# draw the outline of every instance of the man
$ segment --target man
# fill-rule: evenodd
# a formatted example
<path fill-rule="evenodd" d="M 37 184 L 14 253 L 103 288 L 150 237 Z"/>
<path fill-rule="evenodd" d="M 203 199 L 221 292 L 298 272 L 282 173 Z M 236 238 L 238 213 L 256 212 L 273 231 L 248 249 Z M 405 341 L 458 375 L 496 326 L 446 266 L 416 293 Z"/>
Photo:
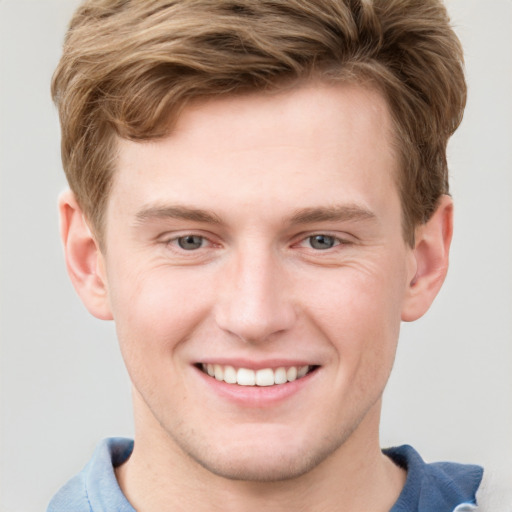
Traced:
<path fill-rule="evenodd" d="M 401 321 L 414 321 L 428 310 L 446 275 L 452 228 L 452 202 L 448 194 L 446 143 L 461 120 L 466 93 L 460 46 L 439 1 L 188 1 L 87 0 L 73 18 L 52 90 L 61 115 L 63 162 L 71 190 L 60 197 L 61 229 L 69 275 L 88 310 L 99 319 L 115 319 L 120 346 L 133 386 L 136 442 L 112 438 L 101 444 L 86 469 L 66 485 L 51 502 L 49 511 L 275 510 L 414 511 L 470 511 L 483 475 L 481 467 L 450 464 L 426 465 L 411 447 L 380 450 L 378 433 L 382 393 L 392 367 Z"/>

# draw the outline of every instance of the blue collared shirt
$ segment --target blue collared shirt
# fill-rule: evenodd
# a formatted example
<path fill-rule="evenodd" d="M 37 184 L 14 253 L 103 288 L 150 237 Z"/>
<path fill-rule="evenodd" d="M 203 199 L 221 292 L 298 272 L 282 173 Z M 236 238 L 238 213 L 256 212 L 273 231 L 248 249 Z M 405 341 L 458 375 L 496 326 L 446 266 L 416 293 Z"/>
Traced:
<path fill-rule="evenodd" d="M 405 485 L 397 501 L 390 512 L 450 512 L 471 510 L 470 505 L 475 503 L 475 495 L 482 479 L 483 469 L 478 466 L 443 462 L 439 463 L 427 464 L 412 447 L 406 445 L 384 450 L 385 454 L 399 466 L 407 470 L 407 477 Z M 135 512 L 118 485 L 115 475 L 114 468 L 127 460 L 133 449 L 133 440 L 121 438 L 110 438 L 102 441 L 96 449 L 92 458 L 85 468 L 59 491 L 49 505 L 47 512 Z"/>

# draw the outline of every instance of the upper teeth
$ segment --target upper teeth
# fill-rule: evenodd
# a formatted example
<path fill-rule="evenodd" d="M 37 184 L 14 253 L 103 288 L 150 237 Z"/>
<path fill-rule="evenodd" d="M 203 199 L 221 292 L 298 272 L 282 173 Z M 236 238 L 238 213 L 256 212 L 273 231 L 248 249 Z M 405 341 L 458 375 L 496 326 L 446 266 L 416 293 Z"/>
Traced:
<path fill-rule="evenodd" d="M 231 384 L 236 384 L 244 386 L 271 386 L 275 384 L 282 384 L 293 381 L 306 375 L 311 367 L 309 366 L 297 366 L 273 368 L 267 368 L 255 370 L 244 368 L 236 368 L 230 365 L 210 364 L 202 364 L 202 369 L 212 377 L 218 380 Z"/>

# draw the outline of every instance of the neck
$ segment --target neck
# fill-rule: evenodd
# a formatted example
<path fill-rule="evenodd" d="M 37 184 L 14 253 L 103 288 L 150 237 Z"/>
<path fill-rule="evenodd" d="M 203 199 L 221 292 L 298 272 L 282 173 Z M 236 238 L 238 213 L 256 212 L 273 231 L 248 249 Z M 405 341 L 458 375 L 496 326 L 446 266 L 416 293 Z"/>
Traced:
<path fill-rule="evenodd" d="M 282 481 L 262 482 L 230 480 L 216 475 L 205 469 L 178 448 L 160 426 L 148 436 L 136 435 L 134 450 L 130 459 L 115 471 L 121 488 L 128 499 L 138 512 L 170 512 L 182 511 L 209 512 L 218 510 L 224 512 L 260 512 L 263 508 L 268 512 L 302 510 L 358 512 L 369 510 L 376 512 L 387 512 L 392 507 L 405 483 L 405 472 L 393 464 L 380 450 L 378 438 L 378 427 L 380 412 L 379 402 L 366 416 L 358 427 L 341 447 L 312 470 L 297 478 Z"/>

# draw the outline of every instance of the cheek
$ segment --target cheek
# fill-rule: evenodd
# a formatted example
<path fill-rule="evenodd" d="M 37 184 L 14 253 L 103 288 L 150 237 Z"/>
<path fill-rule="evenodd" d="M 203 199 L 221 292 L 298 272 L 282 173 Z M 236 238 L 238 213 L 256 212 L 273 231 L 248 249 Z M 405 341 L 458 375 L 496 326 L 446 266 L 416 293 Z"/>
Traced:
<path fill-rule="evenodd" d="M 197 292 L 200 280 L 194 282 L 179 273 L 173 274 L 172 279 L 168 270 L 162 268 L 151 272 L 133 273 L 129 276 L 118 273 L 112 287 L 112 298 L 115 324 L 122 357 L 134 387 L 153 405 L 160 403 L 164 404 L 167 399 L 184 400 L 185 389 L 182 384 L 186 380 L 183 374 L 185 370 L 182 364 L 175 364 L 183 352 L 183 348 L 202 324 L 208 309 L 205 295 Z"/>
<path fill-rule="evenodd" d="M 340 364 L 345 368 L 344 378 L 353 378 L 355 374 L 364 373 L 384 376 L 388 374 L 393 361 L 400 328 L 401 306 L 403 298 L 405 280 L 398 265 L 376 265 L 363 268 L 360 266 L 343 268 L 329 279 L 325 279 L 321 287 L 317 286 L 318 281 L 313 281 L 304 287 L 305 295 L 309 296 L 309 314 L 312 320 L 334 347 Z"/>
<path fill-rule="evenodd" d="M 144 272 L 133 272 L 129 275 L 120 271 L 114 274 L 110 291 L 113 312 L 119 341 L 124 354 L 128 355 L 133 353 L 137 358 L 148 359 L 161 359 L 191 335 L 192 331 L 200 324 L 208 309 L 206 294 L 201 293 L 202 278 L 194 278 L 188 272 L 171 272 L 163 267 Z"/>
<path fill-rule="evenodd" d="M 346 331 L 345 326 L 350 326 L 358 330 L 371 329 L 377 326 L 381 329 L 388 330 L 400 323 L 400 314 L 404 297 L 405 285 L 405 273 L 402 266 L 388 262 L 377 262 L 364 265 L 360 263 L 350 264 L 334 271 L 328 271 L 322 276 L 317 275 L 311 276 L 302 282 L 302 300 L 318 318 L 323 318 L 323 323 L 327 326 L 332 325 L 334 329 L 342 333 Z"/>

